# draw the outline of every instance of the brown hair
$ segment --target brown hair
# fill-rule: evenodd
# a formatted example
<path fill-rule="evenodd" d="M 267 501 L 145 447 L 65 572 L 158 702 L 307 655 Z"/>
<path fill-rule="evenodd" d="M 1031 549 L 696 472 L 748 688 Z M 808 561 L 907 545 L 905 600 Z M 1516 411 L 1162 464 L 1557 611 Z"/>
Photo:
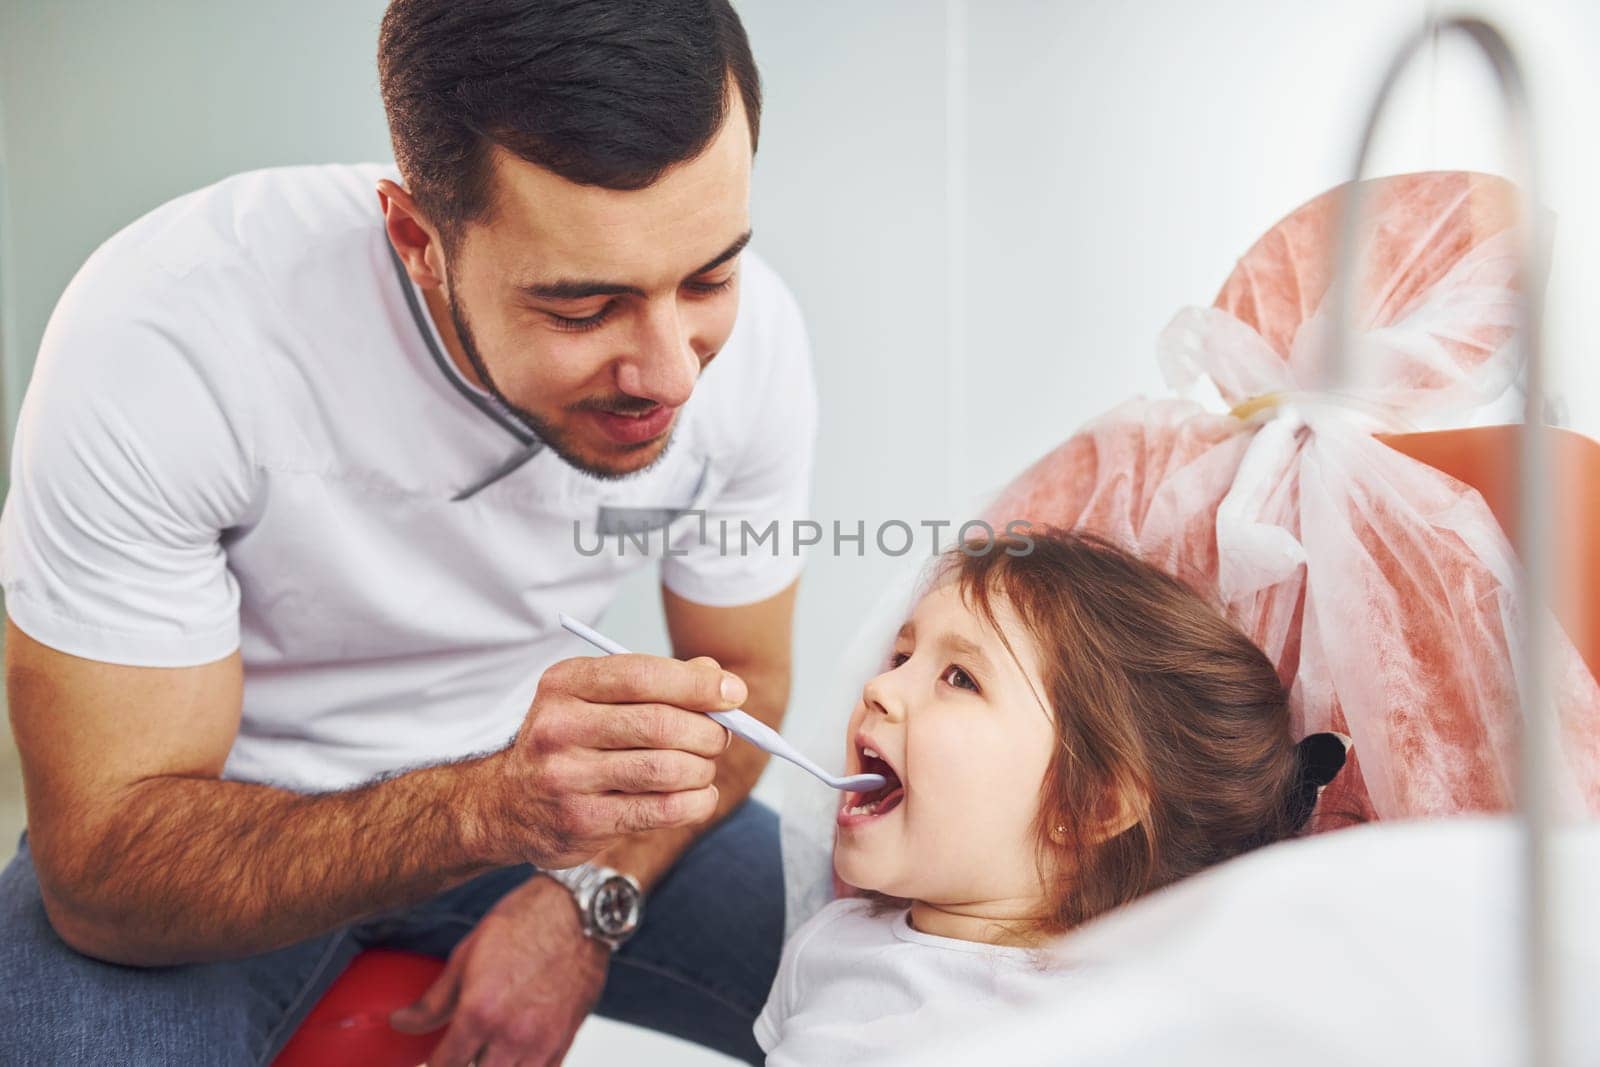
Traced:
<path fill-rule="evenodd" d="M 1002 538 L 959 546 L 940 559 L 936 577 L 955 580 L 962 596 L 1017 654 L 996 622 L 996 603 L 1003 599 L 1021 620 L 1041 653 L 1043 693 L 1037 694 L 1056 722 L 1056 748 L 1046 773 L 1036 829 L 1049 903 L 1037 922 L 1041 933 L 1058 933 L 1149 892 L 1256 847 L 1295 834 L 1306 816 L 1297 803 L 1304 784 L 1289 724 L 1286 694 L 1272 663 L 1241 631 L 1191 588 L 1098 536 L 1034 527 L 1026 538 Z M 1132 803 L 1138 820 L 1124 831 L 1105 836 L 1121 797 Z"/>

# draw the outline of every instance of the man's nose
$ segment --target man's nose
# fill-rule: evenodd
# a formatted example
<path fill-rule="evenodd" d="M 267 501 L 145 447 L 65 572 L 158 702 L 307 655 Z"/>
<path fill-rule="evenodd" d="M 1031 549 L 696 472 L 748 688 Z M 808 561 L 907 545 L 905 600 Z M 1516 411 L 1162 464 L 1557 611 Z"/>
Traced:
<path fill-rule="evenodd" d="M 617 386 L 622 392 L 675 408 L 687 401 L 695 386 L 701 365 L 689 335 L 688 324 L 679 314 L 676 299 L 650 301 L 638 322 L 632 353 L 622 360 L 617 370 Z"/>

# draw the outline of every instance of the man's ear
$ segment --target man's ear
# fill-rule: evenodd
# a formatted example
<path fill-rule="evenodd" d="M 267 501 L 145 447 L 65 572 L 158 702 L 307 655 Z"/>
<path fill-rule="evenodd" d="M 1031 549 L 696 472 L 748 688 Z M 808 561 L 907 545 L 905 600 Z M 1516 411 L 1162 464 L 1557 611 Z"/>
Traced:
<path fill-rule="evenodd" d="M 378 182 L 377 191 L 388 238 L 410 277 L 420 288 L 429 289 L 443 285 L 445 278 L 442 242 L 438 233 L 421 214 L 409 193 L 394 182 L 385 179 Z"/>

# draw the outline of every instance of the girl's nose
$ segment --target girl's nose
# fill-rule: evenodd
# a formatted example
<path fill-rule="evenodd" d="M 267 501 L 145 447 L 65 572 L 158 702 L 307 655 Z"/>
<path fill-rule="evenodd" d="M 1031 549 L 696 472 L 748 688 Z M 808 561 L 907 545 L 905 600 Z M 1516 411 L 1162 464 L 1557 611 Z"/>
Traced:
<path fill-rule="evenodd" d="M 868 681 L 863 690 L 863 701 L 869 713 L 875 713 L 883 715 L 891 721 L 897 721 L 904 718 L 904 706 L 893 680 L 893 672 L 885 672 Z"/>

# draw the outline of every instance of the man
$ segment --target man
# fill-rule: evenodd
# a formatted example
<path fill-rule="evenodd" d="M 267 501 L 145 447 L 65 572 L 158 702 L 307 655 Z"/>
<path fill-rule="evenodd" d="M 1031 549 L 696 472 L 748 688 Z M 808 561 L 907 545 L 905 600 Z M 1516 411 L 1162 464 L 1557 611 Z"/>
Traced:
<path fill-rule="evenodd" d="M 726 0 L 395 0 L 380 33 L 380 79 L 399 167 L 306 167 L 242 175 L 165 205 L 107 242 L 75 278 L 52 318 L 25 403 L 0 541 L 7 606 L 7 686 L 28 801 L 29 834 L 0 884 L 0 1060 L 19 1063 L 266 1063 L 348 961 L 365 945 L 388 944 L 449 957 L 443 978 L 393 1024 L 441 1034 L 431 1064 L 558 1063 L 590 1007 L 756 1061 L 750 1026 L 775 971 L 783 921 L 775 818 L 744 800 L 764 760 L 702 713 L 739 706 L 777 724 L 787 699 L 791 619 L 815 417 L 807 344 L 796 307 L 776 276 L 749 253 L 748 181 L 759 124 L 759 81 L 741 25 Z M 658 558 L 674 656 L 592 658 L 556 625 L 558 611 L 596 620 L 626 574 Z M 779 535 L 742 552 L 715 531 L 774 524 Z"/>

